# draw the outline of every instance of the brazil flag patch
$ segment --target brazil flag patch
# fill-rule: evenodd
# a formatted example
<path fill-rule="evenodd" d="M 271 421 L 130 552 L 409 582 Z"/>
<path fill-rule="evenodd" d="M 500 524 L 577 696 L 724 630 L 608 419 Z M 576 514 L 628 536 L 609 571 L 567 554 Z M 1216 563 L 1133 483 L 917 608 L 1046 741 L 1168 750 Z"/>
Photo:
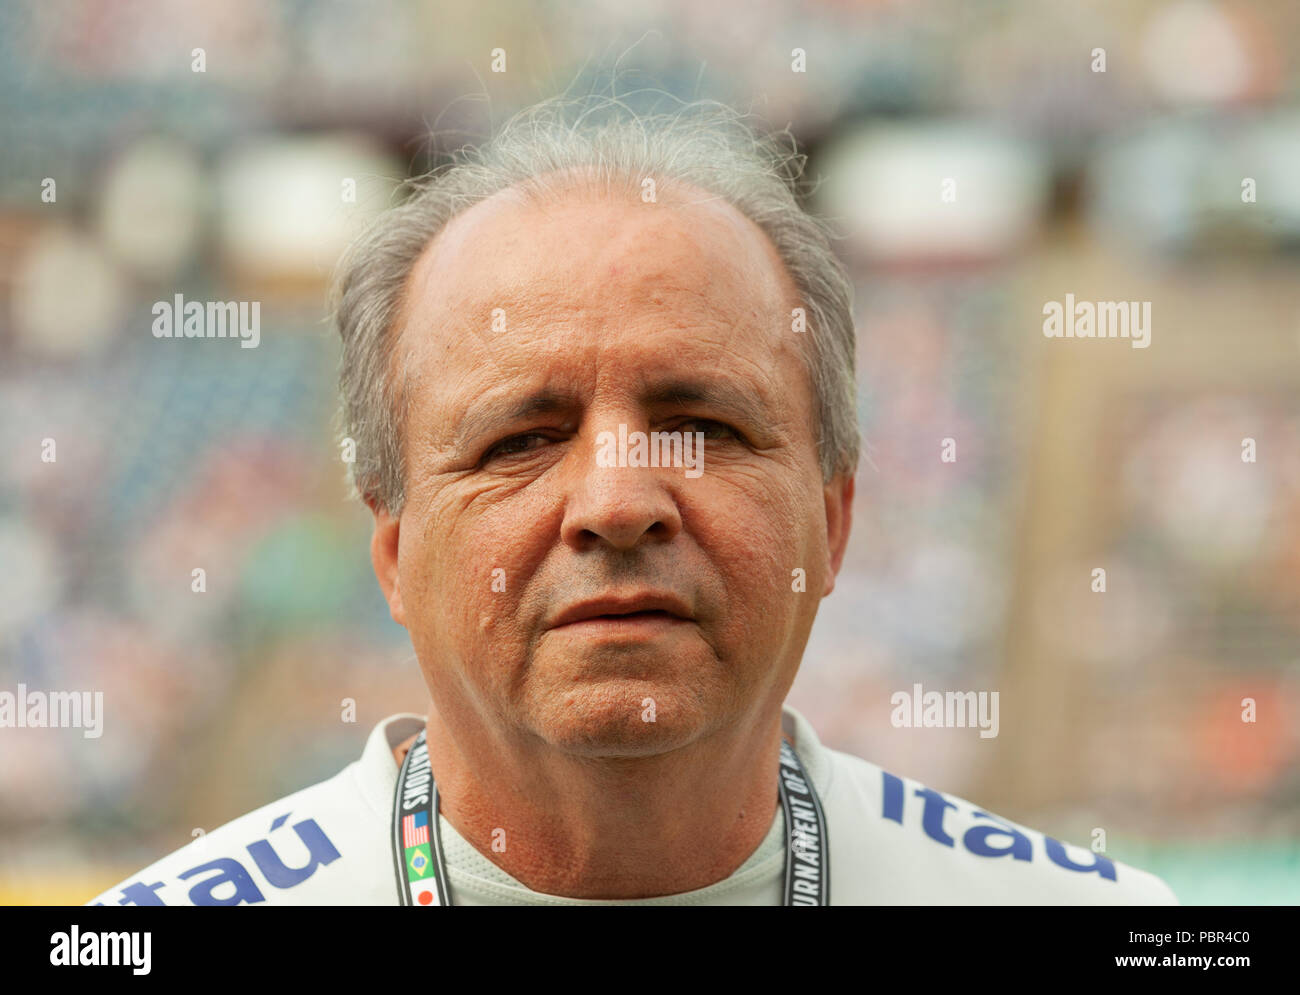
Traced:
<path fill-rule="evenodd" d="M 433 864 L 428 843 L 415 846 L 406 848 L 405 853 L 406 863 L 409 873 L 409 880 L 414 881 L 433 876 Z"/>

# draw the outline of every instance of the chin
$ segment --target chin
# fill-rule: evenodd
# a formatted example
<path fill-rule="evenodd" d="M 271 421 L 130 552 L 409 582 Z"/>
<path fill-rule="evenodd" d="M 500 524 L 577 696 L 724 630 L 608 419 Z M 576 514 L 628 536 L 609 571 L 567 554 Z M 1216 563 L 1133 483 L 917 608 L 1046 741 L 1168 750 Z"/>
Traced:
<path fill-rule="evenodd" d="M 573 684 L 528 704 L 524 722 L 542 739 L 558 748 L 580 755 L 595 757 L 641 757 L 657 755 L 687 746 L 721 723 L 718 707 L 711 707 L 702 687 L 688 688 L 662 680 L 610 677 Z"/>

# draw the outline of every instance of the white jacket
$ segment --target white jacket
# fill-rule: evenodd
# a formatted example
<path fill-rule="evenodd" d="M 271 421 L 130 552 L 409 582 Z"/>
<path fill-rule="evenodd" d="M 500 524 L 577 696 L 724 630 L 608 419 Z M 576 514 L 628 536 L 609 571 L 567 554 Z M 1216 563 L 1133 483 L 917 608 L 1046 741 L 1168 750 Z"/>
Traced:
<path fill-rule="evenodd" d="M 968 802 L 884 771 L 868 761 L 823 747 L 805 718 L 787 705 L 783 721 L 823 803 L 830 843 L 830 904 L 1072 904 L 1178 904 L 1170 887 L 1153 875 L 988 814 Z M 420 730 L 425 718 L 402 713 L 381 721 L 370 734 L 362 756 L 333 777 L 241 816 L 131 876 L 88 904 L 165 904 L 398 905 L 391 847 L 392 800 L 398 769 L 391 749 Z M 757 853 L 728 880 L 697 891 L 634 903 L 573 900 L 531 892 L 471 849 L 443 818 L 452 904 L 779 904 L 783 817 L 779 809 L 767 842 L 781 852 Z"/>

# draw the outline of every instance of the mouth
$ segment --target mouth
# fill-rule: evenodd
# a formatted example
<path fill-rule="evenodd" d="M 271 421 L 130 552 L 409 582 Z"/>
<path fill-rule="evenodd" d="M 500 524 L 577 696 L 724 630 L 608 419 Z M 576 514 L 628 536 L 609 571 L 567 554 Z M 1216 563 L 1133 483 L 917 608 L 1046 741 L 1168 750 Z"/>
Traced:
<path fill-rule="evenodd" d="M 554 629 L 577 627 L 655 627 L 693 622 L 693 617 L 688 606 L 681 600 L 669 595 L 646 595 L 621 598 L 608 598 L 579 604 L 562 611 L 548 627 Z"/>
<path fill-rule="evenodd" d="M 650 610 L 615 614 L 602 614 L 572 621 L 553 627 L 551 631 L 573 638 L 594 639 L 604 642 L 608 640 L 641 642 L 656 640 L 695 623 L 689 620 L 661 610 Z"/>
<path fill-rule="evenodd" d="M 631 621 L 645 619 L 660 619 L 685 620 L 667 611 L 655 609 L 656 610 L 644 610 L 622 613 L 606 613 L 581 619 L 576 619 L 572 622 L 565 624 L 576 624 L 580 622 L 624 620 Z"/>

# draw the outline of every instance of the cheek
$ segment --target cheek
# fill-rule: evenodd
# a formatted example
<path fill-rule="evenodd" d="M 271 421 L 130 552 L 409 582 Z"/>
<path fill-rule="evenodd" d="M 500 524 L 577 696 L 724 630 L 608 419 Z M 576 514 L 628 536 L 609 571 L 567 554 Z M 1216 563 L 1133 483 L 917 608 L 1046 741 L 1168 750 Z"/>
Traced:
<path fill-rule="evenodd" d="M 513 629 L 525 629 L 518 605 L 528 580 L 545 551 L 546 512 L 520 494 L 464 490 L 452 485 L 441 488 L 434 496 L 410 501 L 404 514 L 399 566 L 409 623 L 452 644 L 466 646 L 482 640 L 508 640 Z"/>
<path fill-rule="evenodd" d="M 809 590 L 821 571 L 816 531 L 821 494 L 791 483 L 775 481 L 768 477 L 751 487 L 729 488 L 726 495 L 716 495 L 695 505 L 692 525 L 697 541 L 723 578 L 726 588 L 724 595 L 730 613 L 748 627 L 769 622 L 774 624 L 790 610 L 795 569 L 805 570 Z"/>

